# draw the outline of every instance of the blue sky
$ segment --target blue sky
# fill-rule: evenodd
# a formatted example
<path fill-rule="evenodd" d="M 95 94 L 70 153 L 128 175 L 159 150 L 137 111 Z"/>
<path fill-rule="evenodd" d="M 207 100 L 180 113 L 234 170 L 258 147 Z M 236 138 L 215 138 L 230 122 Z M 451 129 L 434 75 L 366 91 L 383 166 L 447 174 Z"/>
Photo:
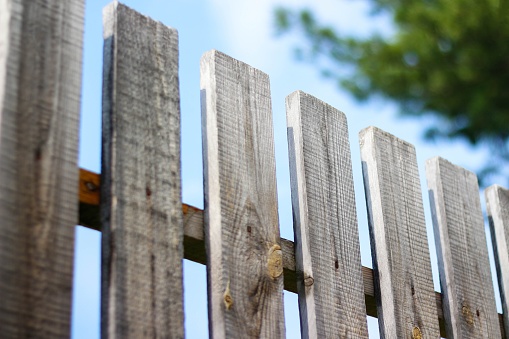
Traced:
<path fill-rule="evenodd" d="M 299 40 L 297 36 L 275 37 L 272 10 L 277 4 L 314 8 L 320 18 L 335 25 L 346 33 L 365 35 L 374 31 L 391 34 L 390 21 L 386 18 L 369 16 L 368 1 L 328 0 L 284 0 L 280 1 L 264 0 L 251 1 L 219 0 L 146 0 L 142 1 L 124 1 L 129 7 L 179 30 L 182 139 L 182 158 L 183 202 L 203 208 L 200 99 L 199 94 L 199 61 L 203 53 L 211 49 L 217 49 L 262 70 L 270 76 L 271 83 L 281 236 L 293 240 L 286 128 L 285 97 L 296 90 L 303 90 L 343 111 L 348 118 L 360 235 L 362 262 L 364 266 L 372 267 L 358 143 L 358 131 L 372 124 L 416 145 L 422 187 L 426 189 L 424 174 L 425 159 L 439 155 L 470 170 L 476 170 L 488 154 L 470 149 L 464 143 L 424 143 L 421 138 L 423 126 L 430 120 L 403 119 L 397 116 L 395 107 L 388 102 L 376 101 L 361 105 L 357 103 L 347 94 L 338 90 L 334 83 L 322 78 L 312 65 L 297 62 L 293 56 L 292 49 Z M 111 1 L 89 0 L 86 4 L 84 61 L 79 166 L 99 173 L 100 167 L 101 90 L 102 82 L 102 8 Z M 73 338 L 99 338 L 99 313 L 100 233 L 77 227 L 75 278 L 73 316 Z M 205 266 L 185 261 L 184 268 L 186 331 L 186 338 L 204 338 L 208 337 Z M 287 338 L 299 338 L 297 295 L 285 293 L 285 307 Z M 428 199 L 426 193 L 423 198 L 426 215 L 435 287 L 439 291 L 438 275 Z M 376 319 L 369 322 L 370 337 L 378 338 Z"/>

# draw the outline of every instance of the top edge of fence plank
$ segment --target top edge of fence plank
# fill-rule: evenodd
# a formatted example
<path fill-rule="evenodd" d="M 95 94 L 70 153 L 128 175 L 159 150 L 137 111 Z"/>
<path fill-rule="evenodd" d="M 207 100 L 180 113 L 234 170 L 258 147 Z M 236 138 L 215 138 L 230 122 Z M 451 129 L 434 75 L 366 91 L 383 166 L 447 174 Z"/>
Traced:
<path fill-rule="evenodd" d="M 115 1 L 103 10 L 104 27 L 103 122 L 102 184 L 101 217 L 104 229 L 102 241 L 102 337 L 107 338 L 132 338 L 151 337 L 184 338 L 183 296 L 182 289 L 183 227 L 182 214 L 180 160 L 180 104 L 178 74 L 178 37 L 176 31 Z"/>
<path fill-rule="evenodd" d="M 504 318 L 504 327 L 506 336 L 509 332 L 509 190 L 497 185 L 489 186 L 485 191 L 485 196 L 488 216 L 494 249 L 495 259 L 502 306 Z"/>
<path fill-rule="evenodd" d="M 74 245 L 74 231 L 68 229 L 78 221 L 77 200 L 78 169 L 77 164 L 84 12 L 84 5 L 82 0 L 59 1 L 11 0 L 0 2 L 0 232 L 0 336 L 7 338 L 47 337 L 52 338 L 68 337 L 70 333 Z"/>
<path fill-rule="evenodd" d="M 443 295 L 443 307 L 447 333 L 449 337 L 488 338 L 501 338 L 500 324 L 496 320 L 497 315 L 491 276 L 483 218 L 480 203 L 478 182 L 475 174 L 440 157 L 436 157 L 426 161 L 426 170 L 436 242 L 441 284 Z"/>
<path fill-rule="evenodd" d="M 104 7 L 102 12 L 104 18 L 104 15 L 109 15 L 108 13 L 116 10 L 120 7 L 129 11 L 136 12 L 141 19 L 147 22 L 155 23 L 165 27 L 166 30 L 171 30 L 173 35 L 174 34 L 178 36 L 178 30 L 175 28 L 164 23 L 149 16 L 139 12 L 131 7 L 117 0 L 113 0 L 108 4 Z M 103 25 L 103 37 L 104 39 L 112 35 L 114 28 L 113 26 L 107 26 Z"/>
<path fill-rule="evenodd" d="M 370 234 L 376 286 L 380 300 L 378 304 L 379 325 L 382 336 L 393 338 L 416 337 L 435 338 L 439 336 L 439 330 L 434 291 L 422 196 L 415 149 L 413 145 L 389 133 L 374 127 L 370 127 L 360 132 L 362 168 L 368 209 Z"/>
<path fill-rule="evenodd" d="M 283 338 L 285 334 L 283 307 L 283 271 L 278 218 L 271 101 L 269 79 L 266 74 L 242 62 L 217 51 L 210 51 L 201 60 L 201 78 L 205 181 L 205 231 L 208 255 L 207 275 L 209 280 L 209 321 L 212 338 L 232 337 L 273 338 Z M 248 276 L 246 270 L 252 272 Z"/>
<path fill-rule="evenodd" d="M 298 276 L 299 303 L 302 338 L 343 338 L 367 338 L 368 336 L 361 269 L 360 251 L 349 140 L 346 116 L 338 110 L 318 99 L 300 90 L 289 95 L 286 99 L 288 143 L 289 147 L 295 241 L 295 254 Z"/>

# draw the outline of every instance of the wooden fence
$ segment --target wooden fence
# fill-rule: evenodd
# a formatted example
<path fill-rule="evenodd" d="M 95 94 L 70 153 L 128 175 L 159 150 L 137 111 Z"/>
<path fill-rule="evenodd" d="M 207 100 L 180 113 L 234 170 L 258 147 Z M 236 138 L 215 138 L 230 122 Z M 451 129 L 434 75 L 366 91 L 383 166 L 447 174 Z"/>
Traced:
<path fill-rule="evenodd" d="M 373 257 L 373 270 L 361 266 L 350 151 L 346 117 L 340 111 L 301 91 L 287 96 L 287 110 L 295 242 L 279 238 L 271 102 L 268 75 L 217 51 L 206 52 L 201 61 L 205 211 L 181 203 L 178 32 L 115 2 L 104 11 L 103 151 L 101 176 L 77 168 L 83 22 L 83 2 L 79 0 L 13 0 L 0 2 L 0 331 L 2 338 L 65 337 L 70 333 L 74 225 L 78 223 L 102 232 L 102 336 L 112 338 L 183 337 L 182 258 L 207 265 L 210 337 L 216 338 L 284 338 L 283 289 L 298 293 L 303 338 L 367 338 L 366 314 L 378 317 L 381 338 L 500 338 L 509 332 L 508 302 L 509 288 L 509 191 L 495 185 L 485 191 L 493 239 L 504 315 L 497 314 L 476 175 L 441 158 L 429 159 L 426 170 L 443 294 L 434 292 L 415 149 L 412 145 L 372 126 L 360 132 L 360 144 Z"/>

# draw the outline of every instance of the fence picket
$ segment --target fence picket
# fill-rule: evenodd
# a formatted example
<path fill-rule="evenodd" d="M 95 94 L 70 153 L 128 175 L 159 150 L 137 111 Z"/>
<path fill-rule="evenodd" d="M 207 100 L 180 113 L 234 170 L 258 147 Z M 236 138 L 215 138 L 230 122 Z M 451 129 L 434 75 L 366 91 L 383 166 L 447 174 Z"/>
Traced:
<path fill-rule="evenodd" d="M 388 133 L 370 126 L 360 132 L 361 157 L 369 219 L 369 223 L 375 280 L 377 291 L 380 335 L 385 338 L 439 338 L 439 330 L 429 251 L 427 240 L 421 189 L 415 150 L 412 145 Z"/>
<path fill-rule="evenodd" d="M 178 75 L 178 39 L 176 30 L 169 28 L 122 5 L 115 2 L 105 8 L 103 17 L 105 45 L 104 54 L 102 187 L 101 196 L 101 218 L 103 226 L 102 291 L 102 338 L 134 338 L 151 337 L 184 338 L 182 278 L 183 235 L 180 164 L 180 117 Z"/>
<path fill-rule="evenodd" d="M 483 218 L 480 204 L 479 189 L 476 175 L 441 158 L 437 157 L 427 160 L 426 169 L 437 251 L 443 300 L 443 308 L 447 334 L 448 338 L 500 338 L 501 336 L 492 285 Z"/>
<path fill-rule="evenodd" d="M 77 199 L 78 185 L 77 149 L 80 102 L 84 3 L 79 0 L 12 0 L 0 2 L 0 235 L 0 337 L 5 338 L 57 338 L 70 336 L 74 239 L 74 227 L 78 220 Z"/>
<path fill-rule="evenodd" d="M 505 335 L 509 335 L 509 190 L 503 188 L 497 185 L 489 186 L 485 191 L 488 217 L 489 219 L 492 237 L 492 241 L 494 245 L 495 259 L 497 269 L 499 286 L 503 312 Z"/>
<path fill-rule="evenodd" d="M 285 334 L 283 311 L 283 276 L 282 255 L 278 221 L 272 117 L 269 82 L 268 76 L 260 71 L 217 51 L 210 51 L 203 56 L 201 62 L 201 77 L 205 186 L 205 230 L 208 260 L 207 269 L 209 292 L 209 323 L 211 338 L 283 338 Z"/>
<path fill-rule="evenodd" d="M 299 304 L 301 320 L 301 329 L 303 338 L 368 338 L 363 283 L 361 269 L 360 252 L 351 160 L 346 117 L 339 111 L 319 100 L 305 93 L 297 91 L 286 98 L 290 163 L 290 170 L 292 185 L 292 199 L 296 245 L 297 284 L 299 293 Z"/>

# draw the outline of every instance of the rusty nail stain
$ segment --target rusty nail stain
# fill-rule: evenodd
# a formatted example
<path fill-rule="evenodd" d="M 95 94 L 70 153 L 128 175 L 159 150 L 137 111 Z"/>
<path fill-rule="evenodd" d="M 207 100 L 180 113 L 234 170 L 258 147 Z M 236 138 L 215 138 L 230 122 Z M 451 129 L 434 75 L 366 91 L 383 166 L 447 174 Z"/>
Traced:
<path fill-rule="evenodd" d="M 251 226 L 247 226 L 247 232 L 250 233 L 251 233 L 252 229 L 251 230 Z"/>
<path fill-rule="evenodd" d="M 230 310 L 233 305 L 233 299 L 231 295 L 230 288 L 230 281 L 228 281 L 226 289 L 223 296 L 224 298 L 224 303 L 227 310 Z"/>
<path fill-rule="evenodd" d="M 304 279 L 304 285 L 307 287 L 309 287 L 313 285 L 314 283 L 314 278 L 310 276 L 306 276 Z"/>
<path fill-rule="evenodd" d="M 147 196 L 151 196 L 152 193 L 149 187 L 146 187 L 146 194 Z"/>
<path fill-rule="evenodd" d="M 422 339 L 422 335 L 421 331 L 419 327 L 415 326 L 412 331 L 412 339 Z"/>
<path fill-rule="evenodd" d="M 37 148 L 36 152 L 35 150 L 35 159 L 37 160 L 41 160 L 42 156 L 42 152 L 40 148 Z"/>
<path fill-rule="evenodd" d="M 270 276 L 274 279 L 275 279 L 281 276 L 283 272 L 282 255 L 282 251 L 280 246 L 276 244 L 272 246 L 269 250 L 268 255 L 268 272 Z"/>

